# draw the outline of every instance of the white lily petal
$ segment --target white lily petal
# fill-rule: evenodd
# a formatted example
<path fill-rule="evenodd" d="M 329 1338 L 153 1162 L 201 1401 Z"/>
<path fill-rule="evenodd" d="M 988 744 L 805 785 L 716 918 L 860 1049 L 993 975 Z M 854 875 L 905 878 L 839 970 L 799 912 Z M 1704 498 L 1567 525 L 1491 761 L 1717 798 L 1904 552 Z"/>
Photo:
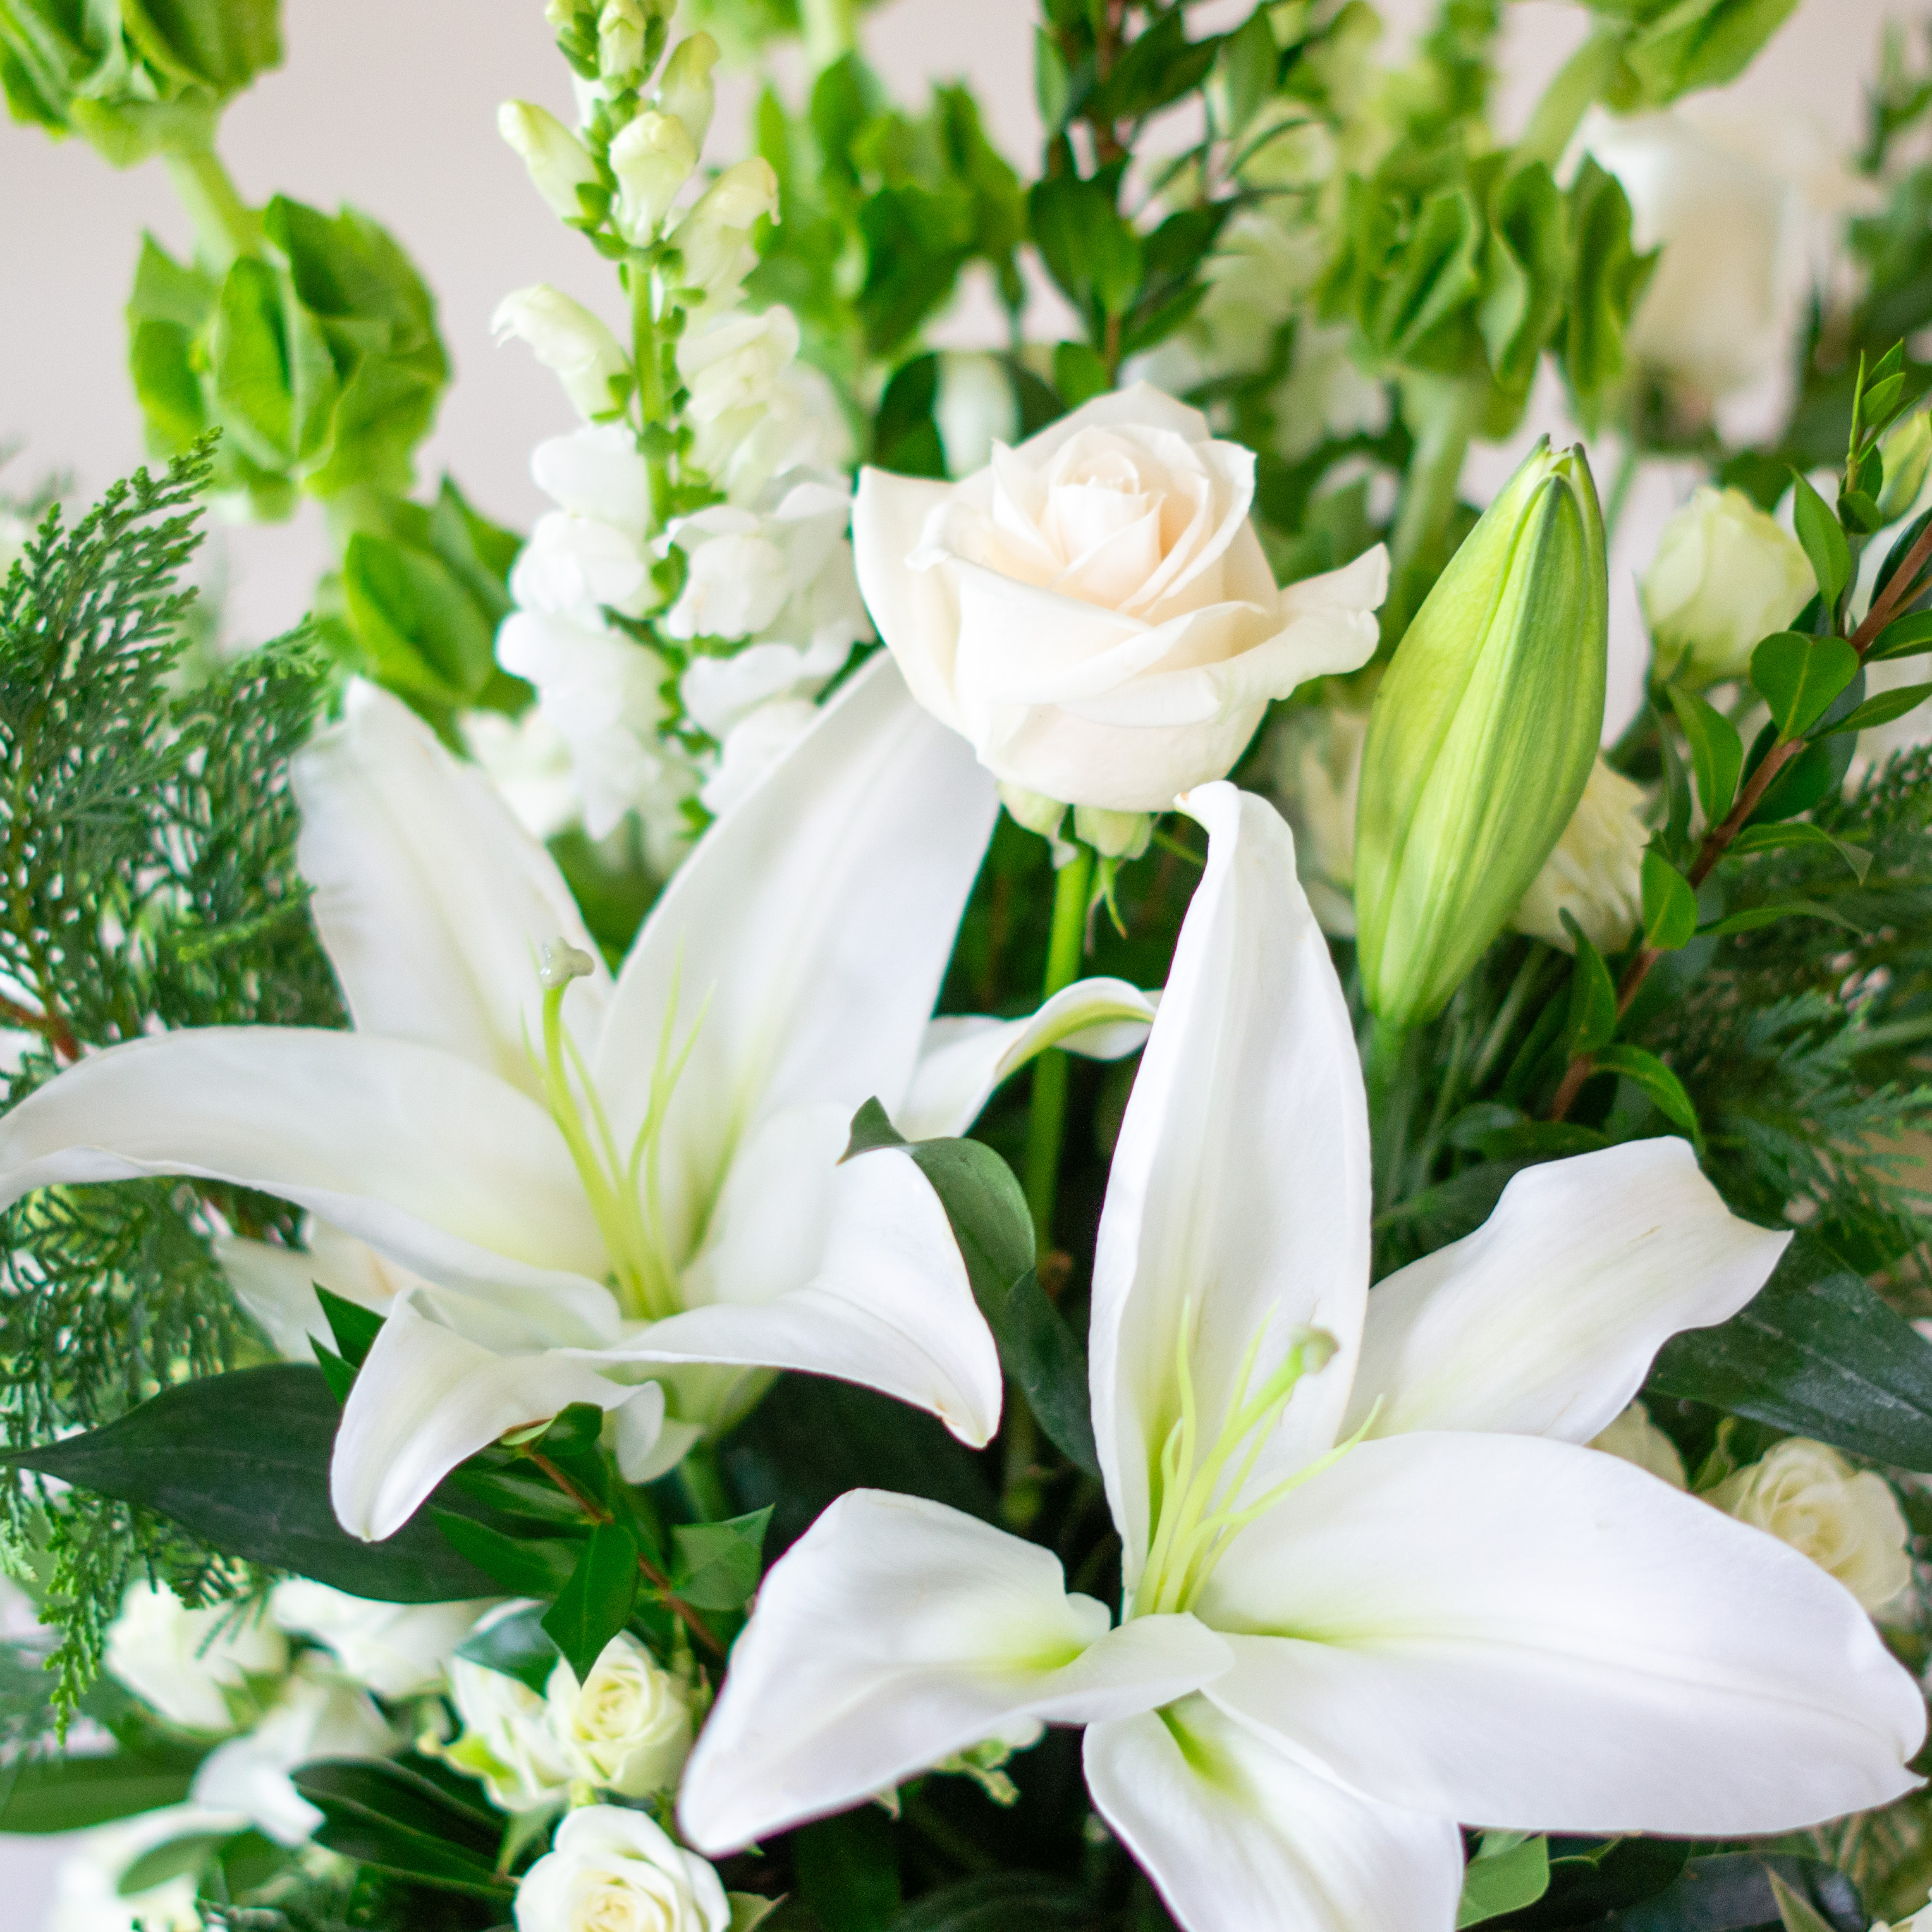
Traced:
<path fill-rule="evenodd" d="M 298 862 L 314 890 L 311 908 L 358 1030 L 442 1047 L 535 1095 L 541 1087 L 526 1042 L 541 1036 L 536 947 L 561 936 L 592 960 L 593 974 L 572 989 L 565 1014 L 585 1047 L 594 1042 L 610 988 L 609 976 L 555 863 L 517 821 L 484 773 L 452 758 L 426 725 L 394 696 L 359 680 L 350 687 L 343 722 L 320 732 L 292 763 L 290 778 L 303 814 Z"/>
<path fill-rule="evenodd" d="M 1676 1332 L 1724 1322 L 1761 1288 L 1792 1236 L 1757 1228 L 1731 1215 L 1681 1138 L 1636 1142 L 1528 1169 L 1510 1180 L 1490 1220 L 1474 1234 L 1412 1264 L 1378 1286 L 1369 1297 L 1360 1360 L 1345 1434 L 1367 1422 L 1378 1436 L 1418 1430 L 1479 1430 L 1549 1436 L 1581 1444 L 1598 1435 L 1635 1396 L 1659 1348 Z"/>
<path fill-rule="evenodd" d="M 1010 1022 L 978 1018 L 942 1018 L 931 1022 L 907 1100 L 894 1114 L 894 1124 L 908 1139 L 916 1140 L 963 1135 L 995 1089 L 1035 1055 L 1051 1046 L 1101 1060 L 1124 1058 L 1143 1046 L 1160 998 L 1118 979 L 1095 978 L 1078 982 L 1048 999 L 1030 1018 Z"/>
<path fill-rule="evenodd" d="M 1113 1632 L 1103 1605 L 1066 1590 L 1060 1564 L 1049 1552 L 958 1512 L 922 1499 L 861 1490 L 836 1502 L 765 1577 L 752 1619 L 734 1647 L 729 1675 L 686 1772 L 679 1817 L 690 1841 L 713 1856 L 805 1820 L 842 1810 L 970 1744 L 1040 1721 L 1093 1722 L 1154 1708 L 1198 1687 L 1226 1667 L 1226 1646 L 1190 1617 L 1148 1618 Z"/>
<path fill-rule="evenodd" d="M 1087 1780 L 1096 1808 L 1149 1876 L 1186 1932 L 1451 1932 L 1465 1870 L 1461 1835 L 1454 1821 L 1370 1802 L 1300 1765 L 1197 1695 L 1162 1710 L 1092 1726 L 1083 1748 Z"/>
<path fill-rule="evenodd" d="M 814 725 L 703 838 L 653 909 L 622 972 L 596 1060 L 596 1077 L 620 1146 L 628 1146 L 642 1123 L 670 1010 L 679 1047 L 694 1027 L 696 1036 L 662 1130 L 660 1161 L 666 1248 L 680 1260 L 696 1247 L 736 1146 L 760 1122 L 790 1107 L 836 1101 L 850 1114 L 874 1094 L 890 1108 L 904 1094 L 963 908 L 998 814 L 994 784 L 960 739 L 918 709 L 892 664 L 882 657 L 862 670 Z"/>
<path fill-rule="evenodd" d="M 1341 1358 L 1299 1388 L 1256 1468 L 1258 1486 L 1329 1448 L 1348 1396 L 1369 1266 L 1370 1173 L 1366 1111 L 1355 1042 L 1326 943 L 1296 877 L 1292 834 L 1271 806 L 1222 782 L 1198 788 L 1184 802 L 1210 832 L 1208 862 L 1183 925 L 1170 976 L 1124 1118 L 1102 1215 L 1094 1273 L 1090 1385 L 1096 1436 L 1111 1505 L 1124 1540 L 1124 1587 L 1132 1593 L 1149 1544 L 1150 1489 L 1162 1444 L 1179 1413 L 1175 1370 L 1186 1318 L 1193 1324 L 1190 1362 L 1207 1442 L 1217 1435 L 1244 1352 L 1267 1324 L 1254 1376 L 1257 1384 L 1280 1361 L 1302 1324 L 1330 1334 Z"/>
<path fill-rule="evenodd" d="M 0 1121 L 0 1205 L 40 1186 L 176 1174 L 231 1181 L 300 1204 L 433 1282 L 548 1316 L 561 1339 L 592 1344 L 615 1333 L 615 1305 L 601 1281 L 608 1264 L 577 1175 L 556 1126 L 535 1102 L 464 1060 L 434 1048 L 349 1033 L 256 1026 L 199 1028 L 128 1042 L 86 1059 L 40 1089 Z"/>
<path fill-rule="evenodd" d="M 1427 1432 L 1363 1443 L 1241 1533 L 1210 1578 L 1196 1610 L 1236 1648 L 1238 1665 L 1208 1695 L 1368 1797 L 1508 1828 L 1722 1838 L 1780 1832 L 1887 1803 L 1919 1783 L 1906 1766 L 1926 1730 L 1923 1698 L 1850 1594 L 1808 1558 L 1610 1455 L 1532 1437 Z"/>
<path fill-rule="evenodd" d="M 400 1529 L 445 1476 L 464 1460 L 516 1427 L 550 1418 L 574 1402 L 592 1402 L 604 1409 L 626 1408 L 633 1455 L 640 1455 L 652 1405 L 646 1394 L 639 1410 L 629 1408 L 641 1391 L 606 1380 L 586 1362 L 565 1352 L 502 1355 L 447 1327 L 417 1291 L 398 1298 L 364 1361 L 344 1411 L 331 1465 L 332 1497 L 338 1520 L 352 1535 L 378 1542 Z M 654 1407 L 661 1423 L 664 1399 L 659 1390 Z"/>
<path fill-rule="evenodd" d="M 786 1192 L 802 1190 L 823 1205 L 826 1229 L 814 1276 L 767 1302 L 718 1301 L 656 1322 L 636 1342 L 600 1358 L 645 1362 L 732 1364 L 815 1372 L 871 1387 L 937 1415 L 956 1436 L 974 1448 L 984 1446 L 999 1426 L 1003 1386 L 996 1348 L 973 1294 L 965 1264 L 939 1196 L 908 1154 L 882 1148 L 837 1166 L 834 1152 L 790 1175 Z M 734 1274 L 722 1269 L 719 1282 L 730 1292 Z M 788 1215 L 781 1204 L 773 1218 L 783 1228 Z"/>

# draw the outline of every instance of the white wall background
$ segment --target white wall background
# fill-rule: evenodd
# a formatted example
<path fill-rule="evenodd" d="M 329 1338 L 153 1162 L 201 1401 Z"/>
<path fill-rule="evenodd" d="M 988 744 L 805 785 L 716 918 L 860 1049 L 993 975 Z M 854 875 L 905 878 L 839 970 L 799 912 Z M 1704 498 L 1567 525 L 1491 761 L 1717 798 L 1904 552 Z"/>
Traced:
<path fill-rule="evenodd" d="M 288 64 L 236 104 L 226 119 L 223 149 L 244 196 L 260 200 L 278 190 L 326 207 L 346 201 L 370 211 L 396 232 L 436 290 L 458 376 L 424 458 L 426 477 L 448 467 L 482 508 L 526 526 L 541 505 L 525 470 L 530 448 L 572 421 L 554 384 L 520 349 L 492 347 L 488 319 L 503 292 L 532 281 L 550 281 L 596 307 L 611 302 L 608 274 L 581 240 L 556 225 L 494 133 L 496 104 L 518 94 L 568 112 L 568 89 L 537 0 L 284 0 Z M 142 459 L 138 416 L 123 372 L 122 310 L 141 229 L 184 254 L 188 236 L 158 164 L 116 175 L 86 147 L 0 122 L 0 442 L 25 444 L 8 473 L 15 487 L 60 470 L 87 496 Z M 970 77 L 978 88 L 995 137 L 1024 171 L 1039 140 L 1030 76 L 1033 0 L 896 0 L 869 26 L 868 52 L 902 95 L 928 78 Z M 1849 144 L 1862 128 L 1862 91 L 1884 20 L 1926 18 L 1928 0 L 1804 0 L 1737 92 L 1750 107 L 1810 116 Z M 300 618 L 324 552 L 314 507 L 290 526 L 232 530 L 226 540 L 231 626 L 241 637 L 269 636 Z M 1517 0 L 1498 125 L 1513 130 L 1584 28 L 1581 10 L 1561 0 Z M 23 1931 L 44 1922 L 55 1844 L 0 1838 L 0 1920 Z M 1660 473 L 1634 505 L 1618 566 L 1625 606 L 1630 574 L 1678 484 Z M 742 87 L 723 102 L 709 154 L 728 155 L 749 104 Z M 1426 0 L 1379 0 L 1393 32 L 1407 32 L 1430 11 Z M 1245 12 L 1245 0 L 1216 0 L 1197 9 L 1202 28 Z M 1479 452 L 1480 474 L 1494 474 L 1503 458 Z"/>

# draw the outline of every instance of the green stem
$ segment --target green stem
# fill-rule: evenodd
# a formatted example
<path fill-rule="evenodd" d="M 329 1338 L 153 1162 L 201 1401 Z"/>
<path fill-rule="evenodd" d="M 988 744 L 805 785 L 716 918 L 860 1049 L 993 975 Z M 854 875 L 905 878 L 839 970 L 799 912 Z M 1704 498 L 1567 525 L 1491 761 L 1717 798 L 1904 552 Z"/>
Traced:
<path fill-rule="evenodd" d="M 807 56 L 814 72 L 823 70 L 856 49 L 858 40 L 858 0 L 802 0 L 800 11 Z"/>
<path fill-rule="evenodd" d="M 1036 1239 L 1042 1250 L 1051 1246 L 1058 1176 L 1065 1123 L 1068 1079 L 1067 1055 L 1059 1049 L 1041 1053 L 1034 1066 L 1026 1156 L 1025 1191 L 1034 1217 Z M 1092 850 L 1082 844 L 1058 873 L 1042 997 L 1048 998 L 1074 982 L 1080 970 L 1094 860 Z"/>
<path fill-rule="evenodd" d="M 210 148 L 168 152 L 164 158 L 170 180 L 194 227 L 196 252 L 218 272 L 225 272 L 238 256 L 260 254 L 262 244 L 260 226 L 220 160 Z"/>
<path fill-rule="evenodd" d="M 724 1482 L 714 1447 L 709 1441 L 700 1441 L 688 1450 L 678 1466 L 679 1480 L 688 1501 L 701 1520 L 709 1522 L 726 1522 L 735 1514 L 731 1498 Z"/>
<path fill-rule="evenodd" d="M 1413 1032 L 1394 1030 L 1377 1021 L 1372 1024 L 1364 1069 L 1371 1128 L 1374 1204 L 1378 1214 L 1402 1198 L 1403 1174 L 1408 1161 L 1412 1095 L 1412 1049 L 1418 1037 Z"/>
<path fill-rule="evenodd" d="M 654 427 L 664 424 L 667 416 L 658 323 L 653 311 L 655 275 L 647 261 L 634 255 L 628 263 L 632 316 L 632 357 L 637 378 L 640 446 L 646 453 L 652 532 L 661 531 L 669 520 L 670 482 L 668 459 L 650 433 Z"/>
<path fill-rule="evenodd" d="M 1620 66 L 1623 34 L 1616 28 L 1604 27 L 1589 35 L 1550 82 L 1513 152 L 1518 162 L 1541 160 L 1554 170 L 1588 110 L 1600 96 Z"/>

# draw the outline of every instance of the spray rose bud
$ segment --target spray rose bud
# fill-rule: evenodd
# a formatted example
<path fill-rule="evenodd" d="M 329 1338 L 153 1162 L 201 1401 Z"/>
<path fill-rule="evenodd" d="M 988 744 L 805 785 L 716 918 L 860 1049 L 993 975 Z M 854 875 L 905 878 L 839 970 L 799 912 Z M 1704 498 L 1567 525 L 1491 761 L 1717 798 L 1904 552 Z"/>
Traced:
<path fill-rule="evenodd" d="M 1651 835 L 1643 816 L 1647 797 L 1641 788 L 1598 758 L 1572 818 L 1514 915 L 1514 927 L 1569 952 L 1576 945 L 1562 916 L 1567 911 L 1599 952 L 1617 951 L 1630 939 L 1642 919 L 1641 862 Z"/>
<path fill-rule="evenodd" d="M 1378 689 L 1371 714 L 1358 813 L 1355 877 L 1360 966 L 1368 1003 L 1382 1023 L 1400 1030 L 1433 1016 L 1509 920 L 1571 818 L 1595 760 L 1605 700 L 1608 590 L 1604 536 L 1595 490 L 1581 448 L 1555 454 L 1541 442 L 1462 544 L 1411 624 Z"/>
<path fill-rule="evenodd" d="M 554 212 L 564 219 L 580 218 L 584 212 L 578 193 L 579 188 L 598 184 L 596 165 L 586 148 L 556 118 L 540 106 L 519 100 L 504 102 L 499 111 L 499 131 L 505 142 L 524 160 L 532 183 Z"/>
<path fill-rule="evenodd" d="M 1887 431 L 1879 444 L 1883 464 L 1883 479 L 1878 500 L 1880 514 L 1887 523 L 1900 520 L 1913 511 L 1932 464 L 1932 412 L 1921 409 L 1901 419 Z"/>
<path fill-rule="evenodd" d="M 1654 677 L 1689 685 L 1704 685 L 1742 676 L 1756 644 L 1767 635 L 1787 628 L 1809 600 L 1814 586 L 1811 568 L 1799 543 L 1739 490 L 1707 486 L 1699 488 L 1664 526 L 1654 559 L 1640 581 L 1640 598 L 1652 640 Z"/>
<path fill-rule="evenodd" d="M 645 1798 L 674 1784 L 691 1749 L 694 1730 L 690 1706 L 679 1681 L 659 1667 L 637 1640 L 622 1633 L 610 1641 L 580 1687 L 568 1663 L 560 1659 L 547 1685 L 549 1724 L 578 1779 L 629 1798 Z"/>
<path fill-rule="evenodd" d="M 512 337 L 523 340 L 544 365 L 557 376 L 573 406 L 589 422 L 608 418 L 620 412 L 634 379 L 630 362 L 609 328 L 576 302 L 553 288 L 541 284 L 513 292 L 502 302 L 492 320 L 492 332 L 499 344 Z"/>
<path fill-rule="evenodd" d="M 633 245 L 643 246 L 653 239 L 676 196 L 697 166 L 698 149 L 682 121 L 676 117 L 646 109 L 628 124 L 610 143 L 609 161 L 619 185 L 614 217 L 620 234 Z"/>
<path fill-rule="evenodd" d="M 682 285 L 715 298 L 728 296 L 757 262 L 750 236 L 759 219 L 778 213 L 778 184 L 775 170 L 761 158 L 735 163 L 714 182 L 677 226 L 674 237 L 683 261 Z"/>
<path fill-rule="evenodd" d="M 707 33 L 698 32 L 681 41 L 667 62 L 659 82 L 657 98 L 660 111 L 682 123 L 695 148 L 701 149 L 710 124 L 715 104 L 712 72 L 719 58 L 718 44 Z"/>

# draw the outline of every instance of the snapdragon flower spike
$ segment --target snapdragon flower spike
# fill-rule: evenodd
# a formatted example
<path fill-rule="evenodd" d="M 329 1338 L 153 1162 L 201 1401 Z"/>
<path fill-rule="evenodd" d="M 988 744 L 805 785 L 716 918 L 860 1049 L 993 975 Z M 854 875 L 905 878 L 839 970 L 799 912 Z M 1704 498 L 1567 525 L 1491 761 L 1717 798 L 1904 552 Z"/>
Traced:
<path fill-rule="evenodd" d="M 1089 1793 L 1189 1932 L 1451 1932 L 1463 1875 L 1461 1822 L 1528 1831 L 1751 1837 L 1880 1804 L 1912 1787 L 1924 1702 L 1849 1593 L 1804 1557 L 1586 1443 L 1625 1406 L 1670 1333 L 1725 1319 L 1756 1292 L 1788 1240 L 1731 1216 L 1679 1139 L 1628 1143 L 1518 1175 L 1483 1228 L 1368 1290 L 1371 1199 L 1366 1108 L 1348 1008 L 1273 808 L 1220 782 L 1183 801 L 1210 831 L 1210 852 L 1116 1144 L 1096 1252 L 1090 1357 L 1095 1438 L 1124 1560 L 1120 1618 L 1068 1590 L 1053 1554 L 931 1502 L 865 1490 L 842 1497 L 770 1572 L 686 1774 L 679 1811 L 687 1838 L 713 1856 L 862 1800 L 973 1744 L 1040 1723 L 1083 1724 Z"/>
<path fill-rule="evenodd" d="M 0 1122 L 0 1201 L 46 1186 L 171 1174 L 218 1178 L 287 1198 L 317 1217 L 310 1253 L 230 1243 L 259 1294 L 286 1292 L 266 1312 L 271 1332 L 325 1336 L 313 1280 L 386 1314 L 346 1407 L 332 1472 L 337 1513 L 359 1535 L 393 1534 L 451 1467 L 503 1434 L 584 1401 L 612 1412 L 620 1466 L 635 1480 L 668 1468 L 700 1434 L 728 1428 L 782 1368 L 855 1380 L 929 1411 L 970 1444 L 988 1440 L 1000 1417 L 998 1360 L 941 1204 L 909 1156 L 886 1149 L 840 1166 L 854 1113 L 874 1096 L 920 1136 L 963 1132 L 997 1082 L 1046 1043 L 1117 1055 L 1144 1038 L 1152 1000 L 1115 981 L 1070 988 L 1030 1022 L 950 1022 L 922 1076 L 929 1012 L 998 810 L 992 784 L 953 736 L 925 718 L 886 659 L 857 675 L 809 731 L 712 828 L 664 891 L 614 983 L 548 854 L 519 828 L 480 772 L 457 764 L 398 700 L 366 686 L 296 762 L 302 873 L 356 1027 L 352 1032 L 262 1027 L 191 1030 L 114 1046 L 61 1075 Z"/>

